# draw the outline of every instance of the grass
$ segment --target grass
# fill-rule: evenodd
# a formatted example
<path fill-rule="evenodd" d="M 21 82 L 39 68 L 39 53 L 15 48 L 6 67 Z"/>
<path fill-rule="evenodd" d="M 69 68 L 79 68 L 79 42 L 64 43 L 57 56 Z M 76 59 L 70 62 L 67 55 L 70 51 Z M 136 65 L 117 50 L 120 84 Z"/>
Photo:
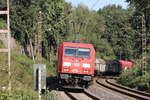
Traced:
<path fill-rule="evenodd" d="M 0 29 L 7 29 L 7 24 L 6 20 L 4 20 L 0 18 Z"/>
<path fill-rule="evenodd" d="M 36 100 L 38 96 L 38 92 L 36 91 L 34 91 L 33 67 L 34 61 L 33 63 L 32 59 L 26 56 L 19 53 L 19 51 L 11 51 L 11 75 L 12 91 L 12 95 L 10 96 L 9 97 L 7 91 L 0 90 L 0 94 L 1 100 Z M 7 87 L 8 83 L 8 75 L 7 66 L 8 68 L 7 59 L 7 53 L 0 53 L 0 87 Z M 47 77 L 56 77 L 56 66 L 50 65 L 48 61 L 44 59 L 43 58 L 43 63 L 45 63 L 47 67 Z M 4 47 L 1 41 L 0 42 L 0 48 Z"/>

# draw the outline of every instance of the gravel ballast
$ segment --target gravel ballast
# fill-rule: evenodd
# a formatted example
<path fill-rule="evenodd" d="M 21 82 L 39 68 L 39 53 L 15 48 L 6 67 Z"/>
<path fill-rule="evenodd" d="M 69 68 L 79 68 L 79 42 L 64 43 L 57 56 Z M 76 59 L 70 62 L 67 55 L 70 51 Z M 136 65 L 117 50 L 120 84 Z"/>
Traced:
<path fill-rule="evenodd" d="M 104 100 L 129 100 L 126 98 L 124 98 L 120 96 L 114 94 L 110 92 L 98 87 L 94 85 L 93 85 L 89 87 L 88 91 L 89 91 L 99 97 L 103 99 Z"/>

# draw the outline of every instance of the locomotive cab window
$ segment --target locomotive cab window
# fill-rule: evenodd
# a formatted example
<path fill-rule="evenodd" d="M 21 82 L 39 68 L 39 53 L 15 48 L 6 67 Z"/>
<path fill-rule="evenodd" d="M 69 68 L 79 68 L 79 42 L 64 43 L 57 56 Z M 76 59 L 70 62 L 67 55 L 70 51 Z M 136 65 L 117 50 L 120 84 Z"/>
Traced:
<path fill-rule="evenodd" d="M 64 56 L 70 56 L 75 57 L 77 53 L 77 48 L 71 47 L 65 47 L 64 50 Z"/>
<path fill-rule="evenodd" d="M 78 48 L 78 57 L 90 57 L 90 49 L 88 48 Z"/>
<path fill-rule="evenodd" d="M 64 56 L 77 57 L 90 57 L 90 48 L 81 48 L 69 47 L 65 47 L 64 50 Z"/>

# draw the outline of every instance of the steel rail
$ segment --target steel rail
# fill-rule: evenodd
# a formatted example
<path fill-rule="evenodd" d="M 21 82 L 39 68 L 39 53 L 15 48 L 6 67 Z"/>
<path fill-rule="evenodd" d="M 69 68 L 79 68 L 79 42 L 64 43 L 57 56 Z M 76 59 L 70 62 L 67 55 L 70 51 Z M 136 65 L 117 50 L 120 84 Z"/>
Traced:
<path fill-rule="evenodd" d="M 84 89 L 83 93 L 94 100 L 103 100 L 99 98 L 85 90 Z"/>
<path fill-rule="evenodd" d="M 150 100 L 150 97 L 148 97 L 144 95 L 135 93 L 135 92 L 128 90 L 123 89 L 125 88 L 118 87 L 114 85 L 112 85 L 106 81 L 108 79 L 104 79 L 104 81 L 107 83 L 103 83 L 98 80 L 96 80 L 96 83 L 104 87 L 112 90 L 118 92 L 127 96 L 131 97 L 142 100 Z M 109 86 L 110 85 L 112 86 Z"/>
<path fill-rule="evenodd" d="M 66 95 L 70 98 L 72 99 L 70 100 L 79 100 L 77 98 L 67 91 L 64 91 Z"/>
<path fill-rule="evenodd" d="M 84 94 L 93 100 L 102 100 L 102 99 L 97 97 L 94 95 L 90 93 L 86 90 L 83 90 L 83 92 L 80 92 Z M 70 98 L 72 99 L 70 100 L 81 100 L 71 94 L 69 91 L 64 91 L 66 95 Z"/>
<path fill-rule="evenodd" d="M 116 87 L 122 88 L 122 89 L 133 92 L 139 95 L 145 96 L 149 98 L 150 98 L 150 94 L 145 92 L 140 91 L 126 87 L 113 82 L 110 81 L 112 80 L 106 80 L 107 83 Z"/>

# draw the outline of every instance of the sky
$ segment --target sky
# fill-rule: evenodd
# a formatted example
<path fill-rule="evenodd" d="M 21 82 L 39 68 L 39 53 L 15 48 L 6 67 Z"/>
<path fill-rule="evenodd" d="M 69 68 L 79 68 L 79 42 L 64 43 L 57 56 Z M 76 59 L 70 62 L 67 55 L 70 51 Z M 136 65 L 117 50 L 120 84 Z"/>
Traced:
<path fill-rule="evenodd" d="M 125 9 L 128 7 L 128 3 L 125 2 L 125 0 L 64 0 L 67 2 L 72 3 L 73 7 L 77 7 L 78 4 L 81 4 L 88 7 L 90 10 L 96 10 L 96 11 L 100 9 L 101 8 L 102 8 L 107 5 L 111 4 L 120 5 Z"/>

